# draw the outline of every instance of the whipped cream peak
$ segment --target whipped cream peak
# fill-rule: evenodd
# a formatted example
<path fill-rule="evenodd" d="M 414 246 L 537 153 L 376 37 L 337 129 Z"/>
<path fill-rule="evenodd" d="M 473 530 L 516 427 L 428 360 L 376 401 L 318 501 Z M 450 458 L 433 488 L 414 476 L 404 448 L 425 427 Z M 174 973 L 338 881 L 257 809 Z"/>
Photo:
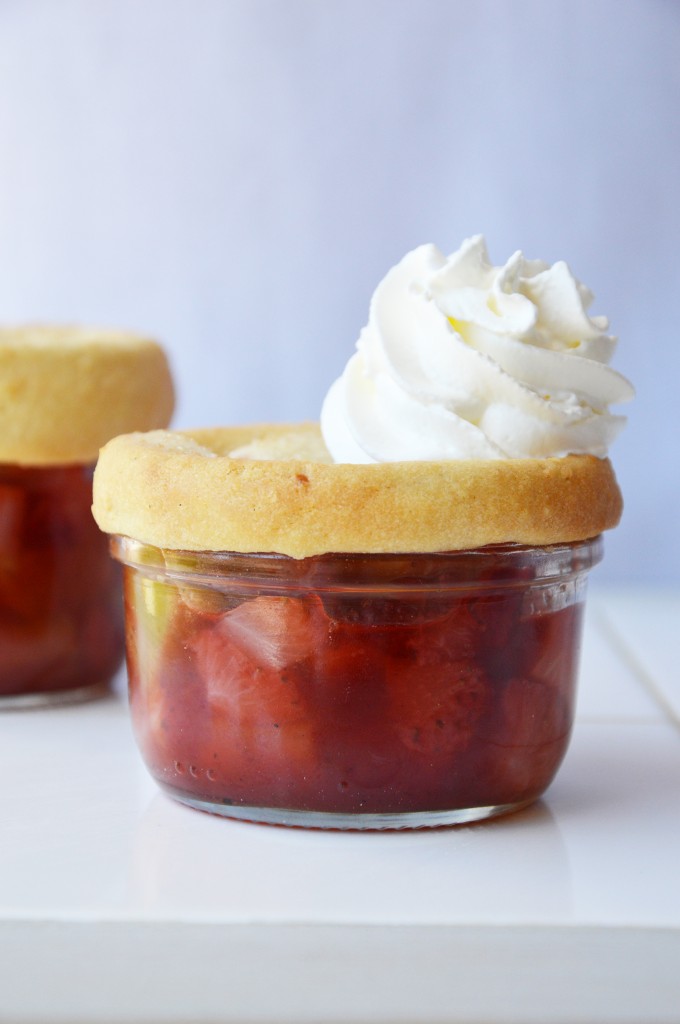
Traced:
<path fill-rule="evenodd" d="M 606 318 L 587 314 L 594 297 L 562 260 L 552 265 L 514 253 L 501 268 L 490 263 L 484 237 L 479 235 L 469 239 L 448 259 L 431 243 L 409 252 L 380 282 L 370 302 L 369 320 L 342 375 L 331 387 L 322 407 L 321 424 L 324 440 L 335 461 L 352 463 L 469 458 L 539 458 L 584 452 L 603 457 L 626 420 L 609 412 L 609 406 L 633 398 L 630 382 L 608 366 L 616 344 Z"/>

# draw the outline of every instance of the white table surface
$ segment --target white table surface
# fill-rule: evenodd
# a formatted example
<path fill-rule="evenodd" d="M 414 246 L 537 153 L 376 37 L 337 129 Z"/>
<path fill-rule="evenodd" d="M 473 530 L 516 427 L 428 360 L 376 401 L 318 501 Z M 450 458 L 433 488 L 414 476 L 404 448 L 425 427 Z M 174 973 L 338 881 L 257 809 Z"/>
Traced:
<path fill-rule="evenodd" d="M 592 589 L 589 601 L 576 728 L 566 762 L 543 800 L 526 812 L 478 825 L 408 833 L 325 833 L 232 822 L 182 807 L 160 793 L 147 775 L 131 739 L 121 679 L 117 694 L 94 704 L 0 715 L 0 1021 L 35 1024 L 121 1022 L 458 1022 L 567 1024 L 680 1022 L 680 677 L 677 649 L 680 633 L 680 592 Z"/>

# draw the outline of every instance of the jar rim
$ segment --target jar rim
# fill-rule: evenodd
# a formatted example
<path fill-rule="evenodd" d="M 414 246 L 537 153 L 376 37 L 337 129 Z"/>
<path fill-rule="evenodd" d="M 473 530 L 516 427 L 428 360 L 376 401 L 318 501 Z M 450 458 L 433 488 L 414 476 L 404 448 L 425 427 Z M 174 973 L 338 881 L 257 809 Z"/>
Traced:
<path fill-rule="evenodd" d="M 298 559 L 278 553 L 190 551 L 164 549 L 120 535 L 110 537 L 111 554 L 122 564 L 142 574 L 188 586 L 216 589 L 245 589 L 266 587 L 272 591 L 336 591 L 365 593 L 375 589 L 406 593 L 449 590 L 502 589 L 568 580 L 587 572 L 603 559 L 603 541 L 601 535 L 586 540 L 543 546 L 531 546 L 511 543 L 483 547 L 472 550 L 425 553 L 329 553 Z"/>

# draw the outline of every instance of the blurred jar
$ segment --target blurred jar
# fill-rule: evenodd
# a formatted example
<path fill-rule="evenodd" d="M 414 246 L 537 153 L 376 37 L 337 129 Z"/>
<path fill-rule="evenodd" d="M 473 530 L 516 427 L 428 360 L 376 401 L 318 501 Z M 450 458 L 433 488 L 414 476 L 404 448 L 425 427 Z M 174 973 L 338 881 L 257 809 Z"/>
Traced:
<path fill-rule="evenodd" d="M 110 558 L 106 538 L 100 533 L 91 515 L 93 470 L 99 448 L 118 433 L 167 426 L 175 401 L 169 367 L 161 346 L 151 340 L 123 332 L 75 327 L 29 326 L 0 329 L 0 709 L 87 699 L 104 692 L 122 660 L 124 643 L 120 581 L 117 567 Z"/>

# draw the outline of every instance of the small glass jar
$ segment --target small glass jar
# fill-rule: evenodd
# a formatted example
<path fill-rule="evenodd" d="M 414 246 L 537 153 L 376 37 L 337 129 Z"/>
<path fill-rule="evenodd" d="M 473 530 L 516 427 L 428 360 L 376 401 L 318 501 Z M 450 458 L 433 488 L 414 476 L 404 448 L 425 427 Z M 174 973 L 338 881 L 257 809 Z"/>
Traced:
<path fill-rule="evenodd" d="M 511 545 L 435 554 L 327 554 L 297 559 L 281 555 L 170 551 L 113 536 L 112 553 L 124 564 L 128 667 L 133 725 L 146 765 L 162 788 L 184 804 L 225 816 L 278 824 L 345 829 L 417 828 L 469 822 L 517 810 L 536 800 L 550 784 L 567 749 L 572 725 L 587 571 L 602 558 L 601 538 L 546 547 Z"/>
<path fill-rule="evenodd" d="M 124 651 L 123 605 L 121 595 L 120 567 L 110 558 L 107 540 L 99 531 L 91 515 L 93 466 L 27 467 L 2 464 L 0 468 L 0 706 L 15 707 L 87 699 L 102 693 L 122 662 Z"/>
<path fill-rule="evenodd" d="M 125 656 L 121 569 L 110 557 L 107 538 L 100 533 L 92 514 L 94 468 L 100 447 L 123 431 L 147 430 L 168 425 L 175 397 L 168 362 L 160 345 L 151 339 L 122 331 L 66 325 L 28 325 L 0 328 L 0 710 L 68 702 L 92 698 L 104 693 Z"/>

